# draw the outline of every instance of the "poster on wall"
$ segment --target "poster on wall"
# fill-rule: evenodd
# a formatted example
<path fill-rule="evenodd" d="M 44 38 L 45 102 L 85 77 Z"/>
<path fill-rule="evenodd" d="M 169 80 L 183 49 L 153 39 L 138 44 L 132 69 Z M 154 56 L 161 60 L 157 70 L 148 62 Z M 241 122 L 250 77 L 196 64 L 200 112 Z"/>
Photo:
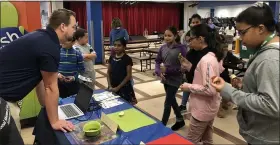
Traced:
<path fill-rule="evenodd" d="M 1 9 L 0 28 L 1 44 L 0 48 L 4 47 L 6 45 L 16 39 L 22 36 L 27 32 L 24 28 L 24 27 L 18 24 L 19 20 L 18 12 L 15 6 L 10 2 L 1 2 Z"/>
<path fill-rule="evenodd" d="M 40 10 L 41 20 L 42 28 L 45 29 L 48 23 L 49 13 L 49 2 L 47 1 L 41 1 L 40 4 Z"/>
<path fill-rule="evenodd" d="M 24 35 L 29 31 L 29 32 L 37 29 L 40 28 L 40 22 L 38 18 L 41 16 L 35 12 L 39 12 L 40 7 L 38 2 L 16 2 L 4 1 L 6 2 L 1 2 L 0 8 L 1 12 L 0 23 L 0 48 L 2 48 L 6 45 Z M 31 16 L 29 15 L 32 14 Z"/>
<path fill-rule="evenodd" d="M 44 11 L 46 10 L 41 10 L 41 18 L 42 28 L 45 29 L 48 23 L 48 12 Z"/>

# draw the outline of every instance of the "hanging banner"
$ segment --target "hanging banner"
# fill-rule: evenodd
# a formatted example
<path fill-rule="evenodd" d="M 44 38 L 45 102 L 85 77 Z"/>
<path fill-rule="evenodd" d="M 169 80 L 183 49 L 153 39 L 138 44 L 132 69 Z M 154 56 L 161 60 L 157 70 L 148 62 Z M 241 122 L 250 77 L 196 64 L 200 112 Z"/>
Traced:
<path fill-rule="evenodd" d="M 24 35 L 28 32 L 30 32 L 40 28 L 41 27 L 40 16 L 40 3 L 38 2 L 18 2 L 2 1 L 1 4 L 0 11 L 1 9 L 0 26 L 0 48 L 1 48 L 13 41 Z"/>

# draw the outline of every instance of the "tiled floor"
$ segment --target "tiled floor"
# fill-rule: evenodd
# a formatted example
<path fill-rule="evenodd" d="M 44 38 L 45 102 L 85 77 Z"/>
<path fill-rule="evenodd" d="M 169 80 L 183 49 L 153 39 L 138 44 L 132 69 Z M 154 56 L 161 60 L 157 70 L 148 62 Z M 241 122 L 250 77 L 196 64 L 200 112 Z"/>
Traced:
<path fill-rule="evenodd" d="M 104 77 L 105 76 L 101 74 L 97 72 L 96 72 L 96 78 Z"/>
<path fill-rule="evenodd" d="M 140 79 L 144 81 L 148 81 L 155 80 L 155 78 L 151 77 L 148 76 L 142 73 L 133 73 L 133 77 L 139 78 Z"/>
<path fill-rule="evenodd" d="M 143 101 L 139 102 L 136 106 L 147 112 L 158 119 L 161 120 L 163 112 L 165 97 L 164 96 L 157 98 L 153 98 Z M 170 118 L 174 118 L 175 116 L 173 111 L 171 111 L 171 113 Z M 178 102 L 182 100 L 178 98 L 177 99 Z"/>
<path fill-rule="evenodd" d="M 136 97 L 138 100 L 138 107 L 152 115 L 156 118 L 160 120 L 162 116 L 163 112 L 165 97 L 165 92 L 163 86 L 157 78 L 152 75 L 152 71 L 140 72 L 140 66 L 136 64 L 133 67 L 133 76 L 135 85 L 134 86 Z M 238 132 L 238 126 L 236 118 L 236 110 L 229 112 L 227 117 L 222 119 L 217 117 L 214 122 L 214 133 L 213 138 L 215 144 L 232 144 L 245 143 L 243 139 Z M 95 65 L 96 73 L 96 89 L 103 89 L 107 87 L 107 77 L 106 79 L 107 71 L 107 65 Z M 24 128 L 21 133 L 24 140 L 26 144 L 32 144 L 35 138 L 31 135 L 33 128 Z M 187 119 L 188 114 L 184 114 L 186 126 L 177 132 L 183 136 L 186 136 L 189 120 Z M 172 110 L 170 117 L 168 125 L 169 127 L 175 123 L 175 116 Z M 177 101 L 179 103 L 181 103 L 180 95 L 181 97 L 183 92 L 178 92 Z"/>
<path fill-rule="evenodd" d="M 151 82 L 144 83 L 138 84 L 137 84 L 133 87 L 136 89 L 144 92 L 150 96 L 154 96 L 158 95 L 165 94 L 165 92 L 163 86 L 160 82 L 161 81 L 153 81 Z"/>
<path fill-rule="evenodd" d="M 33 144 L 34 140 L 35 137 L 32 135 L 33 129 L 33 127 L 29 127 L 31 128 L 25 128 L 21 130 L 21 135 L 25 144 Z"/>

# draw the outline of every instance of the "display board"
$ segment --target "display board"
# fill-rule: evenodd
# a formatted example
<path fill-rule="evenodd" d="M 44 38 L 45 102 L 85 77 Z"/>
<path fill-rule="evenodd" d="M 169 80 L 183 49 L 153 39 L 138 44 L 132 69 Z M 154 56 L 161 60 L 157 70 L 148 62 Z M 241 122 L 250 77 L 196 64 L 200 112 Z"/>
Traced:
<path fill-rule="evenodd" d="M 4 1 L 6 2 L 1 2 L 1 6 L 0 11 L 1 9 L 0 26 L 0 49 L 4 47 L 8 44 L 31 31 L 41 28 L 40 13 L 40 3 L 38 2 L 34 2 L 14 1 Z M 41 107 L 38 101 L 37 96 L 34 90 L 33 90 L 22 100 L 21 107 L 20 118 L 22 119 L 26 119 L 34 117 L 38 114 Z"/>
<path fill-rule="evenodd" d="M 0 46 L 1 48 L 22 36 L 28 32 L 33 31 L 39 28 L 41 28 L 40 15 L 40 3 L 38 2 L 25 2 L 7 1 L 5 2 L 1 2 L 1 6 L 0 29 L 0 42 L 1 42 Z"/>

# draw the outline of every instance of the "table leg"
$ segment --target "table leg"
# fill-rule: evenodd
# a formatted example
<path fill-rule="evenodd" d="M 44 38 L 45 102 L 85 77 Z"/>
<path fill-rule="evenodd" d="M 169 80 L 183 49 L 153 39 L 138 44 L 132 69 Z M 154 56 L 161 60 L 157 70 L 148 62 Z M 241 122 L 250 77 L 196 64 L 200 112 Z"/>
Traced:
<path fill-rule="evenodd" d="M 141 67 L 140 65 L 141 69 L 140 67 L 142 73 L 142 60 L 140 60 L 140 63 Z"/>

